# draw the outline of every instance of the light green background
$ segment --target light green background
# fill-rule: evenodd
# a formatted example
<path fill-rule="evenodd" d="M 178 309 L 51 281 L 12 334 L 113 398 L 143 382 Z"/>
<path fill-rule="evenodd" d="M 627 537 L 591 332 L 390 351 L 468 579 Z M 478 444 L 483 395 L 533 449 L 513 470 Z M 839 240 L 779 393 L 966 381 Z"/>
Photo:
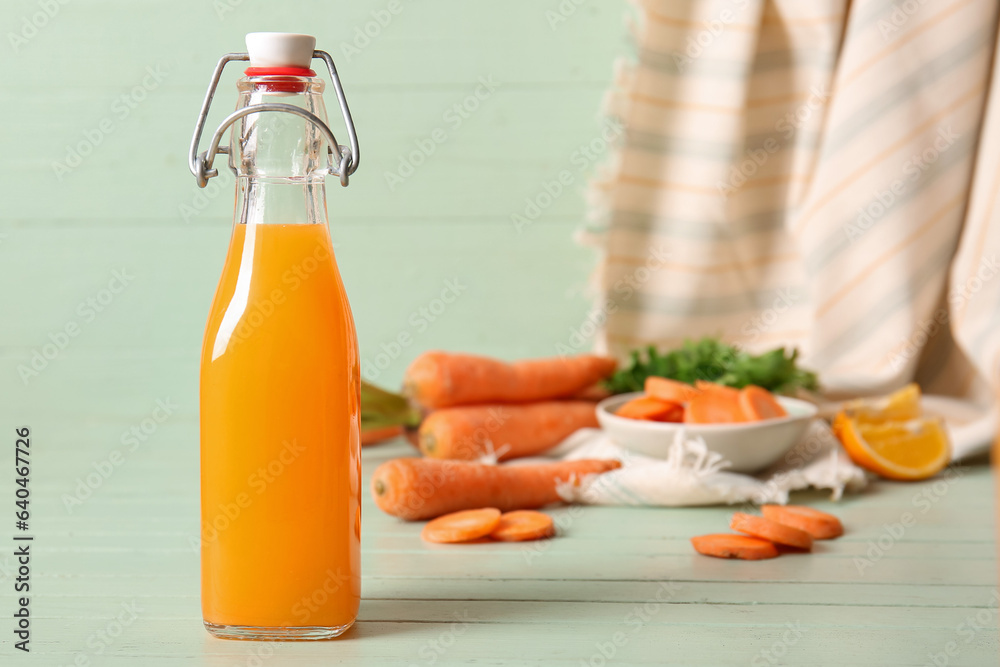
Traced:
<path fill-rule="evenodd" d="M 243 34 L 252 30 L 312 32 L 337 61 L 356 121 L 363 153 L 362 167 L 346 190 L 331 180 L 328 191 L 334 241 L 358 326 L 363 361 L 371 362 L 401 332 L 413 339 L 377 377 L 378 383 L 396 387 L 408 361 L 427 348 L 470 350 L 511 358 L 552 353 L 581 323 L 589 304 L 583 291 L 594 263 L 594 250 L 577 246 L 571 235 L 584 222 L 583 188 L 593 169 L 580 170 L 571 158 L 578 147 L 601 135 L 601 96 L 610 84 L 615 56 L 627 50 L 623 2 L 584 2 L 553 27 L 556 0 L 391 2 L 220 0 L 179 1 L 71 0 L 64 4 L 34 0 L 2 3 L 3 62 L 0 239 L 0 383 L 5 411 L 20 419 L 72 414 L 89 421 L 147 413 L 154 397 L 170 396 L 191 416 L 196 408 L 197 365 L 203 327 L 231 231 L 232 178 L 205 201 L 187 169 L 187 152 L 194 120 L 212 68 L 222 52 L 243 50 Z M 563 169 L 571 169 L 574 181 L 533 224 L 518 232 L 510 220 Z M 437 127 L 446 128 L 449 138 L 402 184 L 391 191 L 384 176 Z M 17 372 L 54 334 L 75 321 L 80 330 L 39 375 L 23 383 Z M 444 122 L 444 111 L 475 91 L 481 76 L 499 81 L 499 88 L 457 129 Z M 438 297 L 450 278 L 466 288 L 425 331 L 409 318 Z M 134 278 L 91 322 L 78 308 L 86 299 L 99 297 L 116 269 Z M 233 108 L 238 67 L 224 76 L 210 121 L 211 129 Z M 78 166 L 60 174 L 55 167 L 79 143 L 96 144 Z M 392 17 L 366 45 L 355 38 L 377 16 Z M 332 93 L 328 102 L 335 129 L 341 128 Z M 122 97 L 143 98 L 129 108 Z M 363 48 L 346 56 L 344 44 Z M 158 67 L 162 81 L 146 76 Z"/>
<path fill-rule="evenodd" d="M 582 293 L 594 264 L 594 251 L 575 245 L 571 234 L 584 223 L 583 174 L 572 160 L 578 147 L 601 135 L 600 98 L 611 83 L 615 56 L 628 52 L 622 0 L 410 0 L 361 52 L 348 60 L 341 47 L 390 0 L 215 0 L 4 0 L 0 5 L 0 147 L 0 461 L 11 476 L 15 425 L 32 428 L 33 653 L 25 657 L 0 641 L 0 664 L 65 665 L 82 655 L 101 665 L 247 665 L 255 645 L 211 640 L 198 626 L 198 362 L 203 328 L 230 234 L 232 179 L 187 222 L 180 207 L 203 205 L 185 161 L 193 124 L 212 67 L 223 52 L 242 49 L 243 33 L 255 30 L 311 31 L 337 59 L 358 125 L 364 161 L 350 188 L 329 187 L 333 235 L 367 362 L 402 332 L 414 338 L 377 380 L 394 387 L 410 359 L 426 348 L 465 349 L 511 358 L 550 354 L 581 324 L 590 303 Z M 724 529 L 731 508 L 556 510 L 568 538 L 551 541 L 536 561 L 515 544 L 481 545 L 486 551 L 432 550 L 419 545 L 419 524 L 402 523 L 377 511 L 364 493 L 364 597 L 356 641 L 278 647 L 276 664 L 411 664 L 451 628 L 456 611 L 481 618 L 438 664 L 523 662 L 526 654 L 567 665 L 600 658 L 599 650 L 668 578 L 681 581 L 680 592 L 615 659 L 623 663 L 749 664 L 787 635 L 786 624 L 802 622 L 809 631 L 788 652 L 787 663 L 918 664 L 956 638 L 955 627 L 977 612 L 990 615 L 990 632 L 979 632 L 951 664 L 986 664 L 996 653 L 992 493 L 988 472 L 979 467 L 945 493 L 875 568 L 859 573 L 855 561 L 934 484 L 880 484 L 877 493 L 850 496 L 836 509 L 849 529 L 845 538 L 812 554 L 744 564 L 696 557 L 687 542 L 692 533 Z M 404 184 L 390 193 L 383 174 L 443 122 L 442 114 L 492 75 L 501 86 Z M 563 170 L 571 170 L 574 184 L 519 235 L 509 219 Z M 144 613 L 100 658 L 89 641 L 135 599 Z M 423 332 L 409 321 L 454 278 L 468 288 Z M 26 385 L 16 370 L 67 326 L 79 331 Z M 52 164 L 96 131 L 102 140 L 78 167 L 58 179 Z M 132 281 L 90 320 L 85 300 L 100 298 L 114 272 L 124 269 Z M 12 613 L 12 548 L 0 551 L 0 616 Z M 121 101 L 157 66 L 170 69 L 165 78 L 125 115 Z M 59 10 L 16 51 L 9 41 L 46 2 Z M 364 479 L 379 461 L 413 451 L 402 443 L 366 449 Z M 216 124 L 235 102 L 235 70 L 223 82 L 211 120 Z M 561 5 L 575 10 L 553 29 L 548 15 Z M 0 499 L 10 504 L 12 476 L 0 477 Z M 6 546 L 14 526 L 6 522 L 0 532 Z M 159 422 L 158 401 L 172 412 Z"/>

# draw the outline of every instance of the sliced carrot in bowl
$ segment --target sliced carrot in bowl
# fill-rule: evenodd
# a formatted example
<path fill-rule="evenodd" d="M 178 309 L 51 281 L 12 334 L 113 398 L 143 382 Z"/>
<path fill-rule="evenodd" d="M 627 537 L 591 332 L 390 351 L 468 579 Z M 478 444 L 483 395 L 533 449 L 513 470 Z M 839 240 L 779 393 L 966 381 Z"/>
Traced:
<path fill-rule="evenodd" d="M 749 385 L 740 390 L 738 399 L 739 405 L 747 420 L 754 421 L 784 417 L 788 414 L 784 408 L 770 392 L 758 386 Z"/>
<path fill-rule="evenodd" d="M 670 422 L 681 420 L 684 412 L 683 406 L 675 402 L 666 401 L 650 396 L 642 396 L 637 398 L 630 400 L 618 408 L 615 413 L 617 416 L 640 420 Z"/>
<path fill-rule="evenodd" d="M 661 377 L 650 376 L 646 380 L 644 386 L 646 394 L 652 397 L 667 401 L 679 403 L 684 403 L 699 395 L 701 391 L 691 385 L 678 381 Z"/>
<path fill-rule="evenodd" d="M 739 390 L 728 386 L 713 382 L 701 380 L 695 380 L 694 387 L 704 393 L 708 393 L 717 394 L 735 400 L 738 398 Z"/>
<path fill-rule="evenodd" d="M 746 418 L 737 400 L 722 393 L 714 392 L 705 392 L 690 401 L 687 406 L 684 419 L 685 423 L 706 424 L 719 424 L 745 422 Z"/>

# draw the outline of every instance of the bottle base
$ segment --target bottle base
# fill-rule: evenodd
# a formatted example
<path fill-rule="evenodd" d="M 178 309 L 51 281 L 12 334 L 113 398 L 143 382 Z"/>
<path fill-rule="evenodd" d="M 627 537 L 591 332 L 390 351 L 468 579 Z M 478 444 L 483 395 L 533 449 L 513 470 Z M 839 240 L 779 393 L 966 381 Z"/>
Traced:
<path fill-rule="evenodd" d="M 353 626 L 354 621 L 340 626 L 306 626 L 284 627 L 269 627 L 226 625 L 216 624 L 205 620 L 204 625 L 207 631 L 215 637 L 223 639 L 254 641 L 312 641 L 333 639 L 340 636 Z"/>

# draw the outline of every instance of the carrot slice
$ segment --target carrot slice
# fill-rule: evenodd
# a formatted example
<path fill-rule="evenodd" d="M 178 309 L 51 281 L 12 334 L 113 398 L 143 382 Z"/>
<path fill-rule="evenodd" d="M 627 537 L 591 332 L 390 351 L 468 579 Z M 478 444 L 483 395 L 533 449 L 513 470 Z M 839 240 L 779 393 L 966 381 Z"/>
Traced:
<path fill-rule="evenodd" d="M 774 544 L 766 540 L 742 535 L 726 534 L 709 534 L 691 538 L 691 543 L 697 552 L 704 555 L 721 558 L 733 558 L 745 560 L 759 560 L 777 557 L 779 553 Z"/>
<path fill-rule="evenodd" d="M 679 404 L 675 404 L 671 412 L 656 421 L 665 422 L 680 423 L 684 421 L 685 409 L 683 405 Z"/>
<path fill-rule="evenodd" d="M 735 401 L 739 395 L 739 390 L 722 384 L 701 380 L 696 380 L 694 384 L 695 388 L 705 393 L 721 395 Z"/>
<path fill-rule="evenodd" d="M 739 392 L 739 405 L 747 420 L 753 421 L 778 418 L 787 416 L 787 412 L 770 392 L 760 387 L 753 385 L 748 385 Z"/>
<path fill-rule="evenodd" d="M 483 509 L 464 510 L 441 516 L 428 522 L 424 527 L 421 533 L 421 537 L 428 542 L 445 543 L 467 542 L 487 536 L 496 528 L 500 521 L 501 511 L 495 508 L 481 508 Z"/>
<path fill-rule="evenodd" d="M 501 541 L 527 541 L 548 538 L 555 535 L 555 527 L 552 517 L 541 512 L 530 510 L 518 510 L 502 514 L 499 523 L 490 535 L 493 539 Z"/>
<path fill-rule="evenodd" d="M 619 407 L 615 414 L 619 416 L 634 419 L 652 421 L 679 421 L 683 412 L 683 407 L 677 403 L 662 400 L 649 396 L 643 396 L 631 400 Z"/>
<path fill-rule="evenodd" d="M 829 539 L 841 536 L 844 531 L 840 520 L 835 516 L 809 507 L 792 505 L 785 506 L 775 505 L 763 505 L 761 509 L 764 517 L 773 521 L 805 531 L 815 539 Z"/>
<path fill-rule="evenodd" d="M 685 423 L 713 424 L 743 422 L 747 421 L 737 401 L 722 393 L 705 392 L 690 401 L 687 406 L 684 419 Z"/>
<path fill-rule="evenodd" d="M 646 379 L 644 387 L 646 394 L 650 396 L 661 400 L 679 403 L 685 403 L 701 393 L 698 389 L 688 384 L 678 381 L 666 378 L 650 376 Z"/>
<path fill-rule="evenodd" d="M 730 524 L 732 529 L 773 542 L 806 550 L 811 550 L 813 538 L 806 532 L 797 528 L 787 526 L 769 519 L 738 512 L 733 515 Z"/>

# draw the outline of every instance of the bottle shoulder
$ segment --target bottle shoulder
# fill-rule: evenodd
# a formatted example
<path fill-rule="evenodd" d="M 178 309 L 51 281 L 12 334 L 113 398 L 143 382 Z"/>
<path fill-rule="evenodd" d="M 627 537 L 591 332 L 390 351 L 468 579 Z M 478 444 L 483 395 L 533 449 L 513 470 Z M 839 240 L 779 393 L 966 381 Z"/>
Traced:
<path fill-rule="evenodd" d="M 231 340 L 252 341 L 268 346 L 299 345 L 313 338 L 327 339 L 334 346 L 357 347 L 355 327 L 347 295 L 335 259 L 326 227 L 317 225 L 289 225 L 278 231 L 263 229 L 266 224 L 250 230 L 237 224 L 206 326 L 204 355 L 214 360 L 229 348 Z"/>

